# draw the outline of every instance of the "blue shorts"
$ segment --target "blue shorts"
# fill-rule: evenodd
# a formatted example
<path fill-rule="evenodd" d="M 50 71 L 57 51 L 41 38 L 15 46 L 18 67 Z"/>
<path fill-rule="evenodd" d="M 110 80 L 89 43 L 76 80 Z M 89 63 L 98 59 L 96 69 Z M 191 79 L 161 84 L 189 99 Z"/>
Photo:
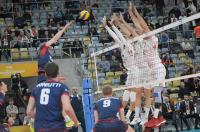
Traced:
<path fill-rule="evenodd" d="M 128 124 L 127 124 L 120 120 L 116 120 L 112 121 L 104 122 L 99 122 L 95 125 L 94 130 L 94 132 L 126 132 L 126 131 L 128 128 Z"/>

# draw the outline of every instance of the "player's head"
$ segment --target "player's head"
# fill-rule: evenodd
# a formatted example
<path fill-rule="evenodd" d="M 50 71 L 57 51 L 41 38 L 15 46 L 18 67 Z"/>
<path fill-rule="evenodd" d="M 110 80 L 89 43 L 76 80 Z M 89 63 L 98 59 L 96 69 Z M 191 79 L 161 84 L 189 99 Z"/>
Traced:
<path fill-rule="evenodd" d="M 112 91 L 112 87 L 108 86 L 104 86 L 106 87 L 103 87 L 102 92 L 104 96 L 112 96 L 113 92 Z"/>
<path fill-rule="evenodd" d="M 46 64 L 44 69 L 47 77 L 50 78 L 56 78 L 57 77 L 59 72 L 59 68 L 58 65 L 53 62 L 48 63 Z"/>
<path fill-rule="evenodd" d="M 78 88 L 77 87 L 73 87 L 72 89 L 72 93 L 73 95 L 77 95 L 78 93 Z"/>

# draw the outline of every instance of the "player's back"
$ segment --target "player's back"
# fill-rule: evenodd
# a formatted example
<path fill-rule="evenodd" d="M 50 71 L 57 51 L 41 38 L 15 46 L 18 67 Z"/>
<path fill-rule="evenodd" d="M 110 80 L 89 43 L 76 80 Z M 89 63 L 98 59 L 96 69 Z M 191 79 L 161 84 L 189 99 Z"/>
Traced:
<path fill-rule="evenodd" d="M 45 64 L 49 62 L 49 60 L 50 62 L 52 58 L 51 57 L 50 53 L 48 49 L 48 45 L 47 47 L 44 43 L 44 45 L 40 47 L 39 51 L 38 60 L 38 65 L 41 69 L 41 66 L 43 68 Z"/>
<path fill-rule="evenodd" d="M 62 94 L 67 94 L 67 88 L 64 84 L 50 80 L 47 81 L 42 83 L 39 83 L 34 90 L 32 94 L 32 95 L 35 99 L 36 105 L 35 127 L 35 129 L 48 129 L 61 128 L 65 128 L 65 125 L 64 120 L 62 116 L 62 111 L 61 98 Z"/>
<path fill-rule="evenodd" d="M 103 98 L 96 102 L 95 109 L 96 110 L 97 110 L 99 118 L 99 120 L 112 119 L 117 118 L 117 114 L 119 110 L 122 106 L 122 105 L 121 101 L 117 98 L 113 97 L 106 97 L 108 98 Z"/>

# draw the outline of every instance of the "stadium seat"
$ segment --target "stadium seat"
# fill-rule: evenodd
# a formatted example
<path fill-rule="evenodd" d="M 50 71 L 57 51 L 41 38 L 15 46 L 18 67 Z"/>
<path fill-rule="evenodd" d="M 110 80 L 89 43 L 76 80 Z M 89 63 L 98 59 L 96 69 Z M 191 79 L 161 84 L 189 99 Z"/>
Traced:
<path fill-rule="evenodd" d="M 20 52 L 21 54 L 20 58 L 23 59 L 31 58 L 30 57 L 28 51 L 28 49 L 26 48 L 20 48 Z"/>
<path fill-rule="evenodd" d="M 119 76 L 123 74 L 123 71 L 119 71 L 115 72 L 115 77 L 118 77 L 116 78 L 121 77 Z"/>
<path fill-rule="evenodd" d="M 185 53 L 179 53 L 178 56 L 180 58 L 184 57 L 185 59 L 186 55 Z"/>
<path fill-rule="evenodd" d="M 98 78 L 105 78 L 105 76 L 106 78 L 105 73 L 98 73 Z"/>
<path fill-rule="evenodd" d="M 20 57 L 20 53 L 18 49 L 17 48 L 13 48 L 12 50 L 11 48 L 11 56 L 13 60 L 21 58 Z"/>
<path fill-rule="evenodd" d="M 175 81 L 173 81 L 173 85 L 171 86 L 176 87 L 180 87 L 181 85 L 181 81 L 179 80 Z"/>
<path fill-rule="evenodd" d="M 106 75 L 107 79 L 108 78 L 114 77 L 114 72 L 107 72 Z"/>
<path fill-rule="evenodd" d="M 120 83 L 120 79 L 119 78 L 116 78 L 112 79 L 112 84 L 115 85 L 119 85 Z"/>
<path fill-rule="evenodd" d="M 105 85 L 111 85 L 112 83 L 112 79 L 106 79 L 108 80 L 104 80 L 102 84 Z"/>

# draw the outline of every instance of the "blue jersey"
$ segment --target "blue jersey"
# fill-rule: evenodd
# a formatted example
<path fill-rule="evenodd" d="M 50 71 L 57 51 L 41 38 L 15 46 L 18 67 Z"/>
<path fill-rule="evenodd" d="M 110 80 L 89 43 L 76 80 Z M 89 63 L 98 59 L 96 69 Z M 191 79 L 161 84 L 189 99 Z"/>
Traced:
<path fill-rule="evenodd" d="M 48 49 L 49 47 L 44 44 L 44 45 L 40 47 L 40 49 L 38 57 L 38 67 L 40 70 L 44 69 L 45 64 L 53 60 L 52 59 L 52 58 L 50 53 Z"/>
<path fill-rule="evenodd" d="M 95 109 L 96 111 L 97 109 L 99 120 L 103 119 L 116 118 L 117 118 L 117 113 L 118 113 L 120 108 L 122 108 L 122 104 L 120 100 L 118 98 L 110 97 L 106 97 L 108 98 L 103 98 L 96 102 Z"/>
<path fill-rule="evenodd" d="M 64 84 L 50 80 L 45 81 L 45 82 L 37 84 L 36 88 L 33 91 L 31 97 L 35 98 L 36 109 L 35 122 L 35 126 L 36 131 L 41 129 L 48 129 L 65 128 L 65 123 L 62 114 L 61 96 L 66 93 L 68 96 L 68 88 Z"/>

